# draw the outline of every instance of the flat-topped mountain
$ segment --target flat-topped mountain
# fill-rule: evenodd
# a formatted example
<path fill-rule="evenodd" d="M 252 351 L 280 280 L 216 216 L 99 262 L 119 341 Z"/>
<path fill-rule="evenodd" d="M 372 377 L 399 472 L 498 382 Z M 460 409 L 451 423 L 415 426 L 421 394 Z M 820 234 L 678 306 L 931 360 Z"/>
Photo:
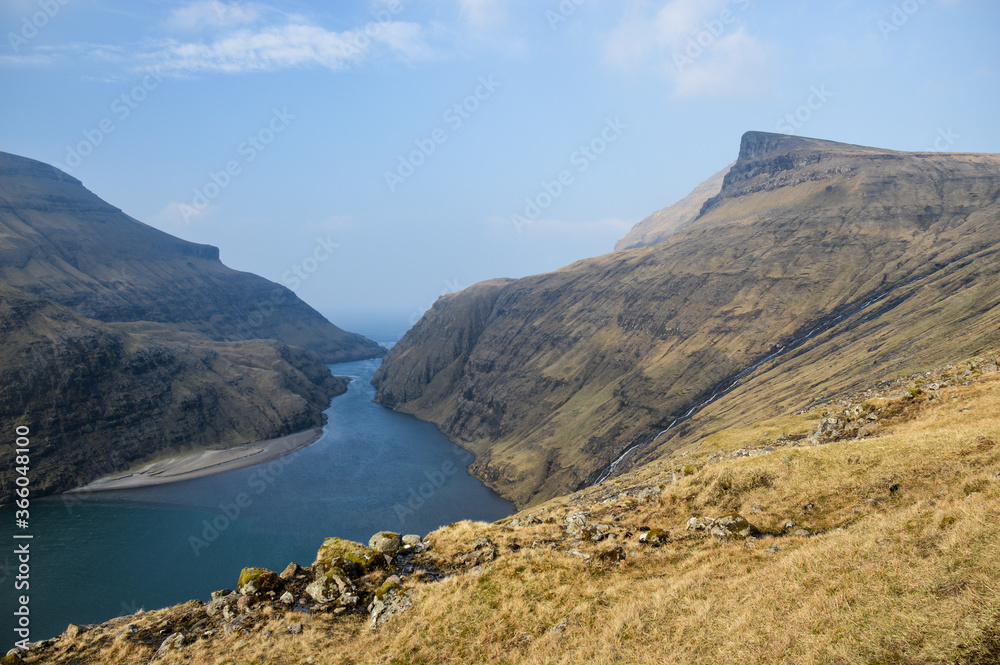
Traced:
<path fill-rule="evenodd" d="M 347 389 L 343 380 L 333 377 L 324 363 L 380 356 L 385 350 L 370 340 L 336 327 L 286 289 L 263 278 L 224 267 L 216 248 L 183 241 L 130 218 L 85 189 L 79 181 L 45 164 L 0 152 L 0 425 L 8 431 L 23 425 L 33 431 L 32 485 L 35 495 L 70 489 L 144 460 L 185 450 L 222 447 L 274 438 L 321 425 L 331 398 Z M 15 471 L 11 465 L 0 473 L 2 495 L 11 498 Z M 14 441 L 6 441 L 1 449 L 10 451 Z"/>
<path fill-rule="evenodd" d="M 326 364 L 380 356 L 385 350 L 369 339 L 337 328 L 286 288 L 253 274 L 233 270 L 222 264 L 216 247 L 188 242 L 138 222 L 85 189 L 79 181 L 44 163 L 0 152 L 0 282 L 67 306 L 81 315 L 100 321 L 150 321 L 168 324 L 220 342 L 271 338 L 315 352 Z"/>
<path fill-rule="evenodd" d="M 751 415 L 765 417 L 814 404 L 840 391 L 991 346 L 1000 338 L 1000 155 L 902 152 L 749 131 L 718 193 L 700 202 L 697 216 L 654 244 L 581 261 L 553 273 L 480 285 L 442 298 L 389 353 L 374 380 L 381 403 L 431 421 L 478 456 L 472 471 L 521 506 L 571 491 Z"/>

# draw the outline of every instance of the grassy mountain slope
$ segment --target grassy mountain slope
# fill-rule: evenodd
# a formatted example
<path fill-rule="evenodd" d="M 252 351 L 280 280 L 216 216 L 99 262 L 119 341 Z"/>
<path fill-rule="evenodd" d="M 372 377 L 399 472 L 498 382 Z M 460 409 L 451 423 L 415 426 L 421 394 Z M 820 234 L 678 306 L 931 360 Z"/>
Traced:
<path fill-rule="evenodd" d="M 157 454 L 210 447 L 217 448 L 275 437 L 322 425 L 330 398 L 347 390 L 343 380 L 335 377 L 308 352 L 267 339 L 223 344 L 156 324 L 103 323 L 85 318 L 60 305 L 0 284 L 0 421 L 12 432 L 17 424 L 27 426 L 33 431 L 32 493 L 36 496 L 73 488 Z M 12 501 L 15 475 L 12 465 L 0 475 L 0 493 Z M 12 456 L 14 441 L 9 441 L 0 449 Z"/>
<path fill-rule="evenodd" d="M 740 377 L 742 381 L 730 399 L 716 399 L 702 415 L 677 431 L 692 440 L 709 431 L 696 426 L 723 415 L 717 427 L 779 408 L 805 408 L 837 391 L 916 363 L 936 364 L 956 353 L 975 353 L 998 339 L 1000 312 L 995 306 L 1000 244 L 1000 155 L 906 153 L 749 131 L 719 194 L 705 202 L 698 218 L 658 244 L 581 261 L 553 273 L 476 287 L 442 298 L 387 356 L 375 379 L 379 402 L 431 421 L 478 456 L 472 469 L 494 488 L 523 506 L 573 490 L 602 476 L 613 462 L 632 448 L 616 471 L 680 445 L 674 432 L 651 443 L 660 432 Z"/>
<path fill-rule="evenodd" d="M 102 662 L 115 665 L 148 662 L 170 634 L 181 633 L 185 644 L 157 663 L 406 663 L 485 663 L 525 665 L 640 663 L 787 665 L 989 665 L 1000 661 L 1000 560 L 994 554 L 1000 530 L 995 511 L 1000 503 L 1000 377 L 991 354 L 871 387 L 861 395 L 836 395 L 833 404 L 725 429 L 696 444 L 582 491 L 547 502 L 494 524 L 464 522 L 443 527 L 425 537 L 430 549 L 374 571 L 358 581 L 364 607 L 391 573 L 411 592 L 413 606 L 374 632 L 365 611 L 294 613 L 288 604 L 265 596 L 235 602 L 230 615 L 197 601 L 76 630 L 29 650 L 26 663 Z M 878 415 L 879 436 L 810 442 L 806 435 L 822 428 L 823 420 L 863 407 Z M 717 517 L 737 511 L 756 528 L 755 536 L 717 536 L 685 527 L 692 517 Z M 495 557 L 475 565 L 462 561 L 483 537 L 491 539 Z M 658 528 L 658 544 L 648 542 Z"/>
<path fill-rule="evenodd" d="M 219 341 L 271 338 L 315 352 L 326 364 L 380 356 L 385 350 L 366 338 L 337 328 L 287 289 L 258 276 L 229 269 L 220 262 L 217 248 L 184 241 L 134 220 L 85 189 L 79 181 L 46 164 L 0 152 L 0 282 L 59 303 L 87 317 L 101 321 L 149 321 L 163 323 Z"/>

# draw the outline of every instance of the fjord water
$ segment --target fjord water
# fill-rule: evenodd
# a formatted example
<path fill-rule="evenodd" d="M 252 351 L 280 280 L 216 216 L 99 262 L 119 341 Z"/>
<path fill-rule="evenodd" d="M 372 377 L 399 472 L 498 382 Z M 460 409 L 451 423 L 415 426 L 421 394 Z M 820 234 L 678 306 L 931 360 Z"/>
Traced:
<path fill-rule="evenodd" d="M 269 463 L 204 478 L 141 489 L 65 495 L 33 501 L 30 511 L 30 591 L 15 591 L 18 564 L 13 537 L 15 516 L 11 505 L 0 511 L 0 522 L 7 545 L 0 557 L 0 586 L 3 590 L 4 653 L 15 640 L 15 598 L 23 593 L 30 596 L 31 641 L 62 633 L 68 623 L 86 624 L 195 599 L 207 600 L 212 590 L 235 586 L 241 568 L 260 565 L 281 571 L 290 560 L 309 566 L 325 536 L 336 536 L 363 542 L 380 529 L 424 535 L 441 525 L 464 519 L 493 521 L 510 513 L 514 508 L 465 471 L 473 456 L 450 442 L 434 426 L 372 403 L 374 389 L 369 382 L 381 361 L 367 360 L 330 366 L 335 375 L 353 377 L 347 393 L 332 400 L 323 437 L 309 447 Z"/>

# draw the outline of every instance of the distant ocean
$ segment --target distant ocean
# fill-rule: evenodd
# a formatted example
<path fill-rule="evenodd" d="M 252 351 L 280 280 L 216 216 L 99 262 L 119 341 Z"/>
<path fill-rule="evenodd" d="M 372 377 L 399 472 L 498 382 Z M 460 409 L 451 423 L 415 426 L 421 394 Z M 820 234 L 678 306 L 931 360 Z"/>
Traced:
<path fill-rule="evenodd" d="M 514 507 L 465 472 L 473 457 L 452 443 L 433 426 L 374 404 L 371 379 L 381 360 L 367 360 L 330 366 L 334 374 L 354 377 L 346 394 L 333 399 L 323 437 L 309 447 L 280 460 L 211 477 L 142 489 L 57 496 L 34 501 L 31 506 L 29 591 L 14 591 L 19 566 L 14 549 L 14 506 L 0 510 L 0 533 L 8 544 L 0 555 L 5 651 L 16 641 L 14 612 L 17 595 L 29 594 L 31 642 L 60 634 L 70 622 L 84 624 L 195 599 L 208 600 L 211 590 L 235 587 L 239 571 L 246 566 L 264 566 L 280 572 L 291 560 L 309 566 L 324 537 L 337 536 L 367 543 L 372 534 L 382 529 L 424 535 L 444 524 L 465 519 L 492 521 L 510 514 Z M 366 336 L 389 347 L 399 338 L 400 330 L 377 330 Z M 37 430 L 36 442 L 46 434 Z"/>

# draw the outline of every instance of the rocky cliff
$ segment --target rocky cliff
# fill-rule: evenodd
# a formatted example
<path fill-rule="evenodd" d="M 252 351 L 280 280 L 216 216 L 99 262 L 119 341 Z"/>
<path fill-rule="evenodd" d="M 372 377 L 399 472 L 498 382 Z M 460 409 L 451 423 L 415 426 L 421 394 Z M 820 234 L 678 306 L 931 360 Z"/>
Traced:
<path fill-rule="evenodd" d="M 431 421 L 478 455 L 472 470 L 521 506 L 573 490 L 730 423 L 814 403 L 842 390 L 951 355 L 974 353 L 998 339 L 1000 253 L 1000 155 L 907 153 L 749 131 L 718 195 L 703 201 L 697 218 L 656 244 L 582 261 L 553 273 L 475 287 L 440 300 L 387 356 L 375 379 L 379 401 Z"/>
<path fill-rule="evenodd" d="M 221 447 L 277 437 L 321 425 L 331 398 L 347 389 L 343 380 L 333 377 L 324 363 L 378 356 L 385 351 L 373 342 L 335 327 L 288 290 L 255 275 L 229 270 L 219 260 L 217 248 L 185 242 L 133 220 L 84 189 L 80 182 L 45 164 L 0 152 L 0 428 L 11 431 L 20 424 L 33 431 L 32 485 L 35 495 L 70 489 L 154 456 L 204 447 Z M 10 500 L 14 471 L 11 465 L 0 471 L 0 502 Z M 13 440 L 0 442 L 0 454 L 11 452 Z"/>

